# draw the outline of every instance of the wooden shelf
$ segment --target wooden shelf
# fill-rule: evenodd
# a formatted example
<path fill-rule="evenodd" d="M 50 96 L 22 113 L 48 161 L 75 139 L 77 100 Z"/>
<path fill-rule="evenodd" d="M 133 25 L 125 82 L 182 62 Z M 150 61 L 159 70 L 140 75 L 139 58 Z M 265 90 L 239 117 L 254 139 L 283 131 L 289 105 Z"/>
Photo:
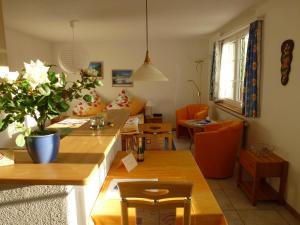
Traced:
<path fill-rule="evenodd" d="M 259 187 L 257 194 L 257 200 L 277 200 L 278 198 L 278 192 L 275 191 L 268 183 L 264 182 L 262 182 Z M 253 194 L 252 195 L 253 185 L 253 181 L 240 181 L 239 184 L 240 188 L 245 192 L 249 199 L 250 198 L 251 198 Z"/>
<path fill-rule="evenodd" d="M 258 200 L 276 200 L 280 203 L 284 203 L 284 194 L 286 186 L 287 176 L 288 162 L 273 153 L 270 153 L 263 155 L 258 156 L 253 152 L 246 150 L 242 150 L 240 153 L 239 167 L 238 174 L 238 179 L 237 183 L 240 188 L 245 192 L 248 197 L 254 206 Z M 271 187 L 265 180 L 269 177 L 276 177 L 280 178 L 280 184 L 278 192 Z M 243 170 L 253 177 L 252 181 L 243 180 Z"/>

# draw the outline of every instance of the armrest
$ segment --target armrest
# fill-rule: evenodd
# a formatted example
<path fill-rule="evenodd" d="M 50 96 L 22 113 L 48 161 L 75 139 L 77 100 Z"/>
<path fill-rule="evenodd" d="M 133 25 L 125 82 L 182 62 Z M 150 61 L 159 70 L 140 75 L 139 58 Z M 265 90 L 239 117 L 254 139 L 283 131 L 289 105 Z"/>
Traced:
<path fill-rule="evenodd" d="M 213 124 L 209 124 L 204 127 L 204 132 L 208 132 L 215 131 L 223 127 L 224 127 L 223 123 L 211 123 Z"/>
<path fill-rule="evenodd" d="M 195 114 L 195 119 L 205 119 L 208 115 L 208 110 L 207 109 L 203 109 L 201 110 Z"/>
<path fill-rule="evenodd" d="M 183 108 L 177 109 L 176 112 L 176 121 L 180 120 L 184 120 L 188 119 L 187 111 L 185 107 Z"/>

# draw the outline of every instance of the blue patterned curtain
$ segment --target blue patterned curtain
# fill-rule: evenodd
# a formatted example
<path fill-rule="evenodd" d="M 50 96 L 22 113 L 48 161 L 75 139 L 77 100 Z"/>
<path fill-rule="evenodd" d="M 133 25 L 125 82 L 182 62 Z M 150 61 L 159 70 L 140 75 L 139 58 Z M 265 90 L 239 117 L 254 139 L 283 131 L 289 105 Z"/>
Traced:
<path fill-rule="evenodd" d="M 213 50 L 212 62 L 211 67 L 211 71 L 210 84 L 209 95 L 209 99 L 210 101 L 214 101 L 215 99 L 215 88 L 216 72 L 216 43 L 214 43 Z"/>
<path fill-rule="evenodd" d="M 251 22 L 250 26 L 248 46 L 247 52 L 246 65 L 244 82 L 243 97 L 243 115 L 246 117 L 258 117 L 258 104 L 259 98 L 258 87 L 260 72 L 260 62 L 261 48 L 262 26 L 262 21 L 256 21 L 252 23 Z"/>

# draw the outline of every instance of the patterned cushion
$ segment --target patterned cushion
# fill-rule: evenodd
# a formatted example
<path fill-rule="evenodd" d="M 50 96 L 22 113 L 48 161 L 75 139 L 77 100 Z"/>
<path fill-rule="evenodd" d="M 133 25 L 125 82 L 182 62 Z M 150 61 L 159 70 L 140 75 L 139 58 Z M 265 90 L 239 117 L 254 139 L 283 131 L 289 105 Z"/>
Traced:
<path fill-rule="evenodd" d="M 124 108 L 129 107 L 129 104 L 130 98 L 126 90 L 124 89 L 122 89 L 117 98 L 111 102 L 111 103 L 107 105 L 106 109 L 110 110 L 113 109 L 120 109 Z"/>
<path fill-rule="evenodd" d="M 83 95 L 88 94 L 93 96 L 94 98 L 94 102 L 90 103 L 88 103 L 84 100 L 83 99 L 75 100 L 77 104 L 75 106 L 73 109 L 73 114 L 79 116 L 91 116 L 96 115 L 105 109 L 106 105 L 106 104 L 96 92 L 97 91 L 94 90 L 83 93 Z"/>

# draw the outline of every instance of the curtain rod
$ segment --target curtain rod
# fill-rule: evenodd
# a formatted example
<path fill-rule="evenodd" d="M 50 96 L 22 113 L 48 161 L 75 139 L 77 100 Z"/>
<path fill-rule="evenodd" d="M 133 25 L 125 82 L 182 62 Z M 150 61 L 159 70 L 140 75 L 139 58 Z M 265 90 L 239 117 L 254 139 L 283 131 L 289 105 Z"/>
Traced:
<path fill-rule="evenodd" d="M 265 16 L 263 15 L 261 15 L 249 20 L 247 23 L 248 24 L 244 24 L 240 26 L 236 29 L 232 29 L 231 31 L 227 32 L 219 32 L 219 38 L 216 40 L 220 41 L 225 39 L 236 34 L 245 29 L 249 27 L 251 23 L 257 20 L 264 20 Z"/>

